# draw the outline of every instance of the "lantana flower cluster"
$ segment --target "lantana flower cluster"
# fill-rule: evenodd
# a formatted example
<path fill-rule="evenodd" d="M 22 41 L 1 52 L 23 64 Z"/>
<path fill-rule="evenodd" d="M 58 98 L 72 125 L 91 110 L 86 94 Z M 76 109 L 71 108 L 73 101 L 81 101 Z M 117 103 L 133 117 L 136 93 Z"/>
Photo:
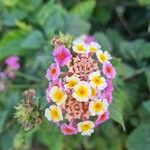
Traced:
<path fill-rule="evenodd" d="M 111 63 L 111 56 L 108 51 L 103 51 L 100 44 L 94 41 L 94 38 L 89 36 L 89 39 L 84 37 L 80 38 L 73 39 L 69 48 L 63 43 L 55 45 L 52 54 L 54 59 L 54 63 L 50 65 L 47 71 L 46 77 L 49 81 L 49 85 L 46 91 L 46 98 L 49 104 L 49 108 L 46 108 L 45 113 L 47 120 L 53 122 L 60 128 L 61 132 L 65 135 L 71 135 L 79 133 L 82 135 L 87 136 L 91 135 L 94 131 L 94 129 L 104 122 L 109 119 L 109 106 L 112 101 L 112 94 L 113 88 L 112 81 L 115 77 L 116 73 L 115 69 Z"/>

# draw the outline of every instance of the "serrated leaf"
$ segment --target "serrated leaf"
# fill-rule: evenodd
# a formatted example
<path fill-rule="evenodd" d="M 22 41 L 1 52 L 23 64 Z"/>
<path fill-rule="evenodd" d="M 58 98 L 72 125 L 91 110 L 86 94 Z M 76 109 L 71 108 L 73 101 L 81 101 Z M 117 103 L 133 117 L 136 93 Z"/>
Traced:
<path fill-rule="evenodd" d="M 113 100 L 112 104 L 110 106 L 110 118 L 114 120 L 120 124 L 122 125 L 123 129 L 124 131 L 125 129 L 125 127 L 123 119 L 121 109 L 120 111 L 119 105 L 117 101 L 119 100 L 116 99 L 114 100 Z"/>
<path fill-rule="evenodd" d="M 72 14 L 77 16 L 85 20 L 89 19 L 89 18 L 91 15 L 96 4 L 95 0 L 86 0 L 88 1 L 84 1 L 76 4 L 71 10 L 71 12 Z"/>
<path fill-rule="evenodd" d="M 110 109 L 110 118 L 114 120 L 120 124 L 122 125 L 124 131 L 125 129 L 125 127 L 123 119 L 123 113 L 122 113 L 124 106 L 124 102 L 122 98 L 123 94 L 121 90 L 119 90 L 119 89 L 114 92 L 114 97 L 109 109 Z"/>
<path fill-rule="evenodd" d="M 150 128 L 149 124 L 147 125 L 142 125 L 135 129 L 129 136 L 127 140 L 127 143 L 126 143 L 128 150 L 149 150 L 150 148 Z"/>
<path fill-rule="evenodd" d="M 107 35 L 102 32 L 96 32 L 94 35 L 97 42 L 102 46 L 102 50 L 104 50 L 111 51 L 112 49 L 112 45 L 108 37 L 107 36 Z"/>

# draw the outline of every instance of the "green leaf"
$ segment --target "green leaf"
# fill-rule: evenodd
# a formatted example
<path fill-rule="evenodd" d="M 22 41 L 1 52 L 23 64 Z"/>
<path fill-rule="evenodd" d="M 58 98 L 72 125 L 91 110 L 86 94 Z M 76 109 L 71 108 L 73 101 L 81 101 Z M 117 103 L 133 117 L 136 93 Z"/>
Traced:
<path fill-rule="evenodd" d="M 1 60 L 10 55 L 24 55 L 28 52 L 26 51 L 34 50 L 42 46 L 43 42 L 43 38 L 42 34 L 38 31 L 37 30 L 28 32 L 25 32 L 21 30 L 13 30 L 9 32 L 8 32 L 3 38 L 0 42 L 0 51 L 1 55 L 0 56 L 0 60 Z"/>
<path fill-rule="evenodd" d="M 96 39 L 97 42 L 102 46 L 102 50 L 106 50 L 111 51 L 112 49 L 112 45 L 109 39 L 106 34 L 105 34 L 102 32 L 96 32 L 94 35 Z"/>
<path fill-rule="evenodd" d="M 136 70 L 136 69 L 129 65 L 125 63 L 121 63 L 120 67 L 118 71 L 118 74 L 125 78 L 129 78 L 133 76 Z"/>
<path fill-rule="evenodd" d="M 69 15 L 71 14 L 67 14 L 63 17 L 66 19 L 64 19 L 65 21 L 64 32 L 69 33 L 75 36 L 79 36 L 83 34 L 86 34 L 88 32 L 90 28 L 90 24 L 88 22 L 84 21 L 81 19 L 75 16 Z"/>
<path fill-rule="evenodd" d="M 77 16 L 85 20 L 88 20 L 90 17 L 96 4 L 95 0 L 86 0 L 88 1 L 84 1 L 76 4 L 71 10 L 71 12 L 72 14 Z"/>
<path fill-rule="evenodd" d="M 22 42 L 21 47 L 24 49 L 39 49 L 37 48 L 41 47 L 41 44 L 42 46 L 44 42 L 44 38 L 43 35 L 40 31 L 36 30 L 32 32 L 28 34 L 28 35 L 24 41 Z"/>
<path fill-rule="evenodd" d="M 97 15 L 96 20 L 97 20 L 102 24 L 107 24 L 108 22 L 111 18 L 111 12 L 104 7 L 97 7 L 96 12 L 96 17 Z"/>
<path fill-rule="evenodd" d="M 3 150 L 7 150 L 11 149 L 13 142 L 14 139 L 17 132 L 17 128 L 18 129 L 16 126 L 12 126 L 14 127 L 11 127 L 11 129 L 9 129 L 5 132 L 6 133 L 1 136 L 0 137 L 0 149 Z"/>
<path fill-rule="evenodd" d="M 122 125 L 123 129 L 124 131 L 125 129 L 125 127 L 123 119 L 123 115 L 122 111 L 123 113 L 124 102 L 122 98 L 123 94 L 121 91 L 121 89 L 120 91 L 119 89 L 114 92 L 114 97 L 109 109 L 110 109 L 110 118 Z"/>
<path fill-rule="evenodd" d="M 143 105 L 146 110 L 150 113 L 150 100 L 143 102 Z"/>
<path fill-rule="evenodd" d="M 60 135 L 60 130 L 59 132 L 57 128 L 54 124 L 50 125 L 47 121 L 46 119 L 46 122 L 42 123 L 42 125 L 38 133 L 38 141 L 39 139 L 41 143 L 42 142 L 44 145 L 48 146 L 48 149 L 51 150 L 52 146 L 53 148 L 53 150 L 62 150 L 63 135 L 61 133 Z"/>
<path fill-rule="evenodd" d="M 139 57 L 140 59 L 147 58 L 147 60 L 150 56 L 150 43 L 146 42 L 144 42 L 141 49 L 139 51 Z"/>
<path fill-rule="evenodd" d="M 120 51 L 124 58 L 128 59 L 132 59 L 132 58 L 137 61 L 138 60 L 145 59 L 143 58 L 148 58 L 150 57 L 150 53 L 149 48 L 150 50 L 150 44 L 142 39 L 137 39 L 137 40 L 130 42 L 126 41 L 122 41 L 120 44 Z"/>
<path fill-rule="evenodd" d="M 21 9 L 15 8 L 16 9 L 8 10 L 4 11 L 4 15 L 3 13 L 4 17 L 3 20 L 3 24 L 7 26 L 15 26 L 17 21 L 23 19 L 28 15 L 26 11 L 25 13 L 25 11 Z"/>
<path fill-rule="evenodd" d="M 1 60 L 6 57 L 12 54 L 15 55 L 23 54 L 22 53 L 21 49 L 20 51 L 21 46 L 20 45 L 23 40 L 23 39 L 26 35 L 27 34 L 23 31 L 19 30 L 13 30 L 11 31 L 6 34 L 5 35 L 1 41 L 0 42 L 0 60 Z"/>
<path fill-rule="evenodd" d="M 123 41 L 123 38 L 118 31 L 112 29 L 108 29 L 106 32 L 107 36 L 107 38 L 108 36 L 113 46 L 113 50 L 117 53 L 118 53 L 118 50 L 120 46 L 120 42 Z"/>
<path fill-rule="evenodd" d="M 138 0 L 138 1 L 141 6 L 149 6 L 150 4 L 150 0 Z"/>
<path fill-rule="evenodd" d="M 38 12 L 36 17 L 37 19 L 37 21 L 42 27 L 46 22 L 51 16 L 51 12 L 52 13 L 55 11 L 56 7 L 52 1 L 49 1 L 49 2 L 43 5 L 42 6 Z"/>
<path fill-rule="evenodd" d="M 9 7 L 15 6 L 17 4 L 18 0 L 4 0 L 2 1 L 4 4 L 5 5 Z"/>
<path fill-rule="evenodd" d="M 148 125 L 144 124 L 146 125 L 142 125 L 135 129 L 129 136 L 127 140 L 127 144 L 126 142 L 127 148 L 129 150 L 144 150 L 142 149 L 147 150 L 149 150 L 150 148 L 150 127 L 148 123 Z"/>

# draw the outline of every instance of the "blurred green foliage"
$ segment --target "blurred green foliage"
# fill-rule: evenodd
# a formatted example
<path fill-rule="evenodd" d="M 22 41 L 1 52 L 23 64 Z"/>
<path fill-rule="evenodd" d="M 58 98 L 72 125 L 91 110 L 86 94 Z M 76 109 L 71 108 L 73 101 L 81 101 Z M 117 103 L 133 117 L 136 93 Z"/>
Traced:
<path fill-rule="evenodd" d="M 4 58 L 10 55 L 18 55 L 21 59 L 21 68 L 15 80 L 9 80 L 7 83 L 7 89 L 0 93 L 0 150 L 7 150 L 78 150 L 122 150 L 126 149 L 131 150 L 150 150 L 150 102 L 149 98 L 150 88 L 150 67 L 149 63 L 150 53 L 150 0 L 93 0 L 71 0 L 73 1 L 64 0 L 0 0 L 0 63 L 2 64 Z M 117 69 L 118 75 L 114 83 L 115 87 L 114 96 L 114 100 L 110 108 L 111 114 L 111 120 L 101 125 L 91 137 L 71 136 L 64 136 L 59 132 L 57 128 L 45 120 L 40 127 L 29 131 L 23 131 L 13 118 L 14 111 L 14 106 L 21 102 L 21 93 L 28 88 L 36 88 L 40 97 L 44 97 L 44 90 L 47 84 L 44 78 L 46 69 L 52 61 L 51 56 L 51 49 L 49 41 L 52 36 L 59 31 L 77 36 L 84 34 L 93 34 L 104 50 L 111 51 L 114 57 L 113 62 Z"/>

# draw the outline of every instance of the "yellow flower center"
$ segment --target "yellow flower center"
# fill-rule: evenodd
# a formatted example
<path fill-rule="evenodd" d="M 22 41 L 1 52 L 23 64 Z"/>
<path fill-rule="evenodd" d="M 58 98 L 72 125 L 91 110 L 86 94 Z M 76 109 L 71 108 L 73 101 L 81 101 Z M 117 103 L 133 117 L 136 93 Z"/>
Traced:
<path fill-rule="evenodd" d="M 74 80 L 72 80 L 68 82 L 67 86 L 72 88 L 73 87 L 78 83 Z"/>
<path fill-rule="evenodd" d="M 100 56 L 99 56 L 102 61 L 103 62 L 107 60 L 107 58 L 105 54 L 100 54 Z"/>
<path fill-rule="evenodd" d="M 56 101 L 57 102 L 61 101 L 64 95 L 64 93 L 62 91 L 58 90 L 58 91 L 54 93 L 54 98 Z"/>
<path fill-rule="evenodd" d="M 59 118 L 59 114 L 57 110 L 58 109 L 53 109 L 51 110 L 50 111 L 50 115 L 52 118 L 52 120 L 54 120 L 58 118 Z"/>
<path fill-rule="evenodd" d="M 96 111 L 94 112 L 98 112 L 103 109 L 103 105 L 100 101 L 99 103 L 94 104 L 94 108 L 92 108 Z"/>
<path fill-rule="evenodd" d="M 91 127 L 89 124 L 84 124 L 82 125 L 81 126 L 81 130 L 85 132 L 89 130 Z"/>
<path fill-rule="evenodd" d="M 97 86 L 103 83 L 102 79 L 98 76 L 95 76 L 92 80 L 93 83 Z"/>
<path fill-rule="evenodd" d="M 50 70 L 50 74 L 53 75 L 56 73 L 56 69 L 55 68 L 51 68 Z"/>
<path fill-rule="evenodd" d="M 88 93 L 87 87 L 83 86 L 81 86 L 77 89 L 76 93 L 78 93 L 76 94 L 83 98 L 84 97 L 86 97 Z"/>
<path fill-rule="evenodd" d="M 82 51 L 80 52 L 84 51 L 84 46 L 82 45 L 77 45 L 77 47 L 78 51 Z"/>
<path fill-rule="evenodd" d="M 94 47 L 90 47 L 90 51 L 93 52 L 94 52 L 98 49 Z"/>

